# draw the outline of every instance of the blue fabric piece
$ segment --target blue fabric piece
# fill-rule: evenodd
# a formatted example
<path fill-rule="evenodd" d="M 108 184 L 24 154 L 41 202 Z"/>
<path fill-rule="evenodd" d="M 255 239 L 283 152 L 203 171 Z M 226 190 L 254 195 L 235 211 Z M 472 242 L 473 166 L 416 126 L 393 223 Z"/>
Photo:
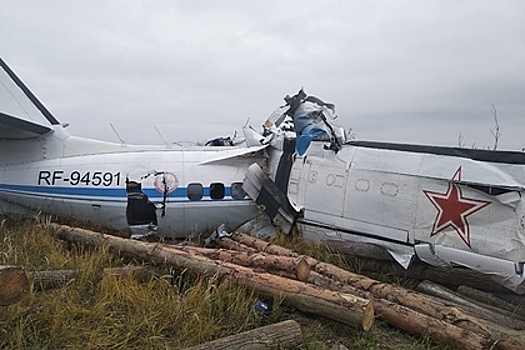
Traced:
<path fill-rule="evenodd" d="M 308 134 L 302 135 L 297 138 L 296 144 L 296 148 L 298 155 L 302 156 L 307 150 L 312 140 L 321 140 L 325 139 L 326 131 L 323 129 L 314 128 L 314 129 L 309 130 Z"/>

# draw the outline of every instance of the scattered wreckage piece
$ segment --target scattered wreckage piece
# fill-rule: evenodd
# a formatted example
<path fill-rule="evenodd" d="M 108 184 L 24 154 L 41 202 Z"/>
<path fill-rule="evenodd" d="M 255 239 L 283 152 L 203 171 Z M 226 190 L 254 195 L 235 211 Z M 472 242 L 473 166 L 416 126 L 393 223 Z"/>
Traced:
<path fill-rule="evenodd" d="M 188 348 L 185 350 L 225 350 L 229 349 L 242 350 L 265 350 L 291 348 L 296 348 L 301 345 L 302 335 L 300 326 L 295 320 L 289 320 L 261 327 L 234 335 L 212 341 L 199 345 Z"/>
<path fill-rule="evenodd" d="M 16 303 L 24 298 L 30 290 L 30 284 L 28 276 L 22 267 L 16 266 L 8 266 L 0 265 L 0 306 L 10 305 Z"/>
<path fill-rule="evenodd" d="M 269 217 L 275 225 L 279 227 L 285 232 L 290 232 L 299 212 L 290 202 L 287 196 L 277 184 L 273 182 L 270 178 L 258 164 L 254 163 L 249 167 L 243 184 L 243 188 L 246 192 L 263 210 Z"/>
<path fill-rule="evenodd" d="M 177 249 L 173 246 L 166 247 L 161 244 L 144 242 L 98 233 L 83 229 L 54 224 L 50 224 L 55 236 L 60 239 L 79 244 L 98 247 L 105 245 L 114 253 L 157 264 L 166 264 L 182 269 L 186 269 L 205 276 L 232 277 L 239 283 L 254 289 L 258 293 L 283 299 L 283 302 L 304 312 L 321 316 L 368 331 L 374 324 L 374 302 L 346 293 L 341 293 L 324 289 L 302 282 L 286 278 L 234 264 L 213 260 L 183 248 Z"/>

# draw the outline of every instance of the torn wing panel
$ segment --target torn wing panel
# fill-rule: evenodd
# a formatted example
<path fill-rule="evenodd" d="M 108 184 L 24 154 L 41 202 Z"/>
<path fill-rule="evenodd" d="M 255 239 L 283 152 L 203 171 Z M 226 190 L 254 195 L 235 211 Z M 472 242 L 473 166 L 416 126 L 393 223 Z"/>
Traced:
<path fill-rule="evenodd" d="M 300 218 L 297 223 L 300 231 L 303 237 L 318 242 L 330 241 L 353 242 L 373 244 L 386 249 L 393 259 L 404 268 L 407 269 L 413 260 L 415 253 L 413 246 L 391 242 L 386 242 L 378 238 L 363 235 L 356 232 L 344 232 L 333 227 L 319 223 L 310 222 Z"/>
<path fill-rule="evenodd" d="M 246 192 L 256 203 L 262 207 L 265 212 L 270 218 L 274 224 L 280 227 L 286 233 L 290 232 L 299 212 L 290 202 L 288 198 L 268 176 L 256 162 L 249 167 L 244 180 L 243 188 Z"/>
<path fill-rule="evenodd" d="M 419 244 L 414 247 L 419 259 L 431 265 L 438 266 L 462 266 L 489 276 L 494 280 L 513 291 L 520 294 L 525 293 L 525 279 L 523 263 L 517 264 L 512 261 L 491 257 L 440 245 Z"/>

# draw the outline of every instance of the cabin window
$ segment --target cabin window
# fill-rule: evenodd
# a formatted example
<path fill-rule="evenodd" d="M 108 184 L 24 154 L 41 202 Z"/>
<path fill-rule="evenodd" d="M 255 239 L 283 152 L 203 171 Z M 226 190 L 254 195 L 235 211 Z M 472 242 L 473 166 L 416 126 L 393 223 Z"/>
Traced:
<path fill-rule="evenodd" d="M 224 184 L 220 183 L 214 183 L 210 184 L 210 198 L 215 200 L 222 199 L 224 198 L 225 192 L 225 188 Z"/>
<path fill-rule="evenodd" d="M 242 187 L 243 184 L 241 183 L 232 183 L 231 186 L 231 197 L 236 200 L 239 200 L 244 199 L 244 198 L 246 194 L 243 188 Z"/>
<path fill-rule="evenodd" d="M 188 185 L 187 190 L 187 195 L 190 200 L 195 201 L 202 199 L 203 195 L 203 188 L 202 184 L 196 183 L 192 183 Z"/>

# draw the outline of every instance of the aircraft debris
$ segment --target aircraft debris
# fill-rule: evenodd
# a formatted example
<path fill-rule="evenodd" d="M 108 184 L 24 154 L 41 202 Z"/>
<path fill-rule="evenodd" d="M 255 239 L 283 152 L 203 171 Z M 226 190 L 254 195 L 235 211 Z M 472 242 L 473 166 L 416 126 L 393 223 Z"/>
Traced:
<path fill-rule="evenodd" d="M 98 141 L 72 136 L 5 63 L 0 58 L 0 214 L 30 216 L 41 213 L 127 231 L 135 238 L 156 235 L 170 239 L 183 239 L 195 234 L 208 234 L 221 224 L 231 231 L 260 217 L 261 210 L 266 213 L 274 225 L 288 233 L 294 226 L 303 238 L 319 241 L 360 242 L 383 247 L 406 270 L 415 261 L 423 261 L 434 266 L 462 267 L 489 276 L 511 291 L 525 295 L 525 153 L 350 140 L 341 126 L 334 105 L 301 91 L 284 99 L 285 103 L 267 118 L 260 133 L 246 123 L 243 128 L 243 137 L 223 137 L 210 140 L 208 146 L 143 146 Z"/>

